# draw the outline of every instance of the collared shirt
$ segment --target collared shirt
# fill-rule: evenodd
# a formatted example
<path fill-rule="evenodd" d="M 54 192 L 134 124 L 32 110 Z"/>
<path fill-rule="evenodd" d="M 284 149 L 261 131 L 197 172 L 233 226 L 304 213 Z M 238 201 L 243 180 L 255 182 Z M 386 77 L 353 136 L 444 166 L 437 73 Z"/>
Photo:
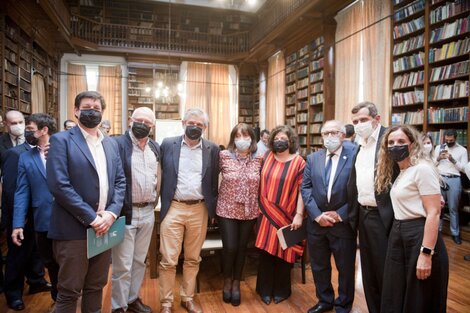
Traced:
<path fill-rule="evenodd" d="M 378 139 L 381 126 L 377 124 L 377 127 L 368 139 L 367 143 L 362 139 L 358 142 L 361 146 L 355 163 L 356 177 L 356 182 L 358 193 L 358 202 L 363 206 L 378 206 L 375 197 L 374 178 L 376 148 L 378 143 Z"/>
<path fill-rule="evenodd" d="M 15 146 L 23 144 L 25 142 L 25 138 L 24 135 L 16 136 L 11 135 L 13 134 L 8 134 L 10 135 L 10 139 L 12 143 L 12 146 L 15 147 Z"/>
<path fill-rule="evenodd" d="M 103 134 L 99 131 L 97 131 L 99 137 L 93 136 L 88 133 L 79 125 L 80 130 L 86 141 L 89 148 L 94 161 L 97 172 L 99 179 L 99 204 L 97 212 L 101 212 L 105 210 L 107 202 L 107 198 L 109 187 L 107 172 L 107 168 L 106 157 L 102 143 L 104 138 Z"/>
<path fill-rule="evenodd" d="M 467 149 L 457 143 L 452 147 L 448 147 L 446 144 L 445 148 L 452 157 L 456 162 L 455 164 L 448 159 L 442 159 L 437 162 L 438 171 L 440 175 L 455 175 L 460 176 L 460 172 L 465 172 L 465 166 L 468 162 L 468 158 Z M 435 149 L 434 155 L 436 159 L 439 157 L 441 149 L 441 145 L 437 145 Z"/>
<path fill-rule="evenodd" d="M 327 195 L 328 203 L 330 200 L 332 187 L 333 185 L 334 179 L 339 161 L 340 156 L 342 152 L 342 146 L 336 151 L 335 151 L 333 156 L 331 157 L 332 161 L 332 165 L 331 169 L 329 182 Z M 326 149 L 325 168 L 330 156 L 330 152 Z"/>
<path fill-rule="evenodd" d="M 157 181 L 157 176 L 158 160 L 148 144 L 148 138 L 143 150 L 139 147 L 139 142 L 135 137 L 131 131 L 128 131 L 133 144 L 131 160 L 132 186 L 132 203 L 155 202 L 157 197 L 156 191 Z"/>
<path fill-rule="evenodd" d="M 177 185 L 175 193 L 175 199 L 180 200 L 198 200 L 203 199 L 202 190 L 202 139 L 195 147 L 190 147 L 185 141 L 183 136 L 180 153 Z"/>
<path fill-rule="evenodd" d="M 256 155 L 259 156 L 264 156 L 267 151 L 269 151 L 269 149 L 267 145 L 261 140 L 257 143 L 257 148 Z"/>
<path fill-rule="evenodd" d="M 40 146 L 37 146 L 39 153 L 40 156 L 43 163 L 44 167 L 46 167 L 46 158 L 43 148 L 42 150 Z"/>

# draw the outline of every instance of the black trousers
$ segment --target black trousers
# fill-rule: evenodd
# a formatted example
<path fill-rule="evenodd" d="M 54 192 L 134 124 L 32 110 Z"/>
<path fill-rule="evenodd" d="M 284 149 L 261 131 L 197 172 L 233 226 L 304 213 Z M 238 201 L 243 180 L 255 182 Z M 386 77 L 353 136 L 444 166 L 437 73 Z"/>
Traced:
<path fill-rule="evenodd" d="M 356 242 L 355 238 L 342 238 L 335 236 L 328 232 L 324 234 L 308 234 L 308 245 L 312 272 L 316 289 L 316 295 L 320 304 L 330 305 L 334 305 L 337 313 L 341 313 L 350 312 L 353 304 L 355 287 L 355 268 Z M 335 301 L 334 290 L 331 281 L 331 274 L 332 270 L 331 263 L 331 255 L 333 255 L 338 272 L 338 296 Z"/>
<path fill-rule="evenodd" d="M 54 301 L 56 301 L 58 292 L 57 289 L 59 266 L 54 258 L 52 240 L 47 237 L 47 232 L 36 232 L 36 238 L 37 246 L 39 253 L 46 268 L 47 268 L 52 287 L 51 292 L 51 296 Z"/>
<path fill-rule="evenodd" d="M 263 297 L 268 296 L 287 298 L 291 295 L 291 271 L 293 264 L 289 263 L 278 257 L 261 250 L 260 255 L 257 277 L 256 289 L 257 293 Z"/>
<path fill-rule="evenodd" d="M 435 248 L 436 253 L 432 257 L 432 267 L 430 277 L 424 280 L 418 280 L 416 276 L 416 267 L 424 232 L 425 218 L 400 221 L 394 221 L 389 239 L 388 250 L 385 266 L 384 283 L 382 298 L 382 307 L 381 312 L 386 313 L 441 313 L 446 312 L 447 291 L 449 274 L 449 266 L 447 250 L 439 232 Z"/>
<path fill-rule="evenodd" d="M 380 216 L 378 210 L 365 210 L 360 207 L 359 226 L 359 239 L 361 263 L 363 286 L 369 313 L 380 313 L 382 288 L 385 262 L 387 250 L 388 239 L 388 235 Z"/>
<path fill-rule="evenodd" d="M 24 234 L 24 239 L 21 246 L 18 246 L 13 243 L 11 236 L 12 232 L 11 228 L 7 229 L 7 243 L 8 249 L 5 267 L 5 280 L 4 291 L 7 302 L 10 303 L 15 300 L 22 299 L 25 276 L 29 285 L 41 285 L 46 283 L 44 276 L 44 265 L 38 253 L 35 237 L 35 233 L 33 229 L 32 221 L 30 219 L 26 224 L 23 230 Z"/>
<path fill-rule="evenodd" d="M 223 270 L 224 278 L 230 278 L 236 280 L 241 280 L 245 260 L 248 241 L 250 236 L 253 231 L 253 228 L 256 222 L 256 219 L 250 220 L 240 220 L 218 217 L 218 221 L 220 227 L 223 245 Z"/>

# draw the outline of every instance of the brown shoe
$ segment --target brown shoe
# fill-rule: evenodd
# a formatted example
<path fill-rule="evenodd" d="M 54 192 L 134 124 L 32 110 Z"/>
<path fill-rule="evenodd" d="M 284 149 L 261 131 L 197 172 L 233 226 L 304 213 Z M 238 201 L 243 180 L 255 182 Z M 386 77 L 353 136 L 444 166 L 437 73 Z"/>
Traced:
<path fill-rule="evenodd" d="M 181 301 L 181 305 L 190 313 L 203 313 L 203 312 L 200 306 L 194 300 L 191 300 L 187 301 Z"/>
<path fill-rule="evenodd" d="M 162 306 L 160 310 L 160 313 L 172 313 L 172 307 L 168 307 Z"/>
<path fill-rule="evenodd" d="M 137 298 L 136 300 L 131 303 L 128 304 L 127 312 L 128 311 L 136 313 L 152 313 L 152 309 L 147 305 L 146 305 L 142 302 L 140 298 Z"/>

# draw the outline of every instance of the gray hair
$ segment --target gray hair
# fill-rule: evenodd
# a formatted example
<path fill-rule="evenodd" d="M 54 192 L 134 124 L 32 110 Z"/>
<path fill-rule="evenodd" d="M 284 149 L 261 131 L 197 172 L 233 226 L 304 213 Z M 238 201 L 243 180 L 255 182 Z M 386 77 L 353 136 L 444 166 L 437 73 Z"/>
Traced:
<path fill-rule="evenodd" d="M 344 134 L 346 134 L 346 130 L 343 122 L 338 120 L 326 120 L 322 126 L 322 130 L 324 128 L 326 124 L 335 124 L 339 127 L 339 131 Z"/>
<path fill-rule="evenodd" d="M 358 103 L 356 106 L 354 106 L 351 111 L 352 114 L 356 114 L 358 111 L 364 108 L 367 108 L 369 112 L 369 117 L 370 115 L 373 119 L 374 118 L 378 115 L 378 111 L 376 106 L 374 103 L 366 101 Z"/>
<path fill-rule="evenodd" d="M 184 116 L 183 121 L 186 121 L 192 116 L 202 117 L 205 126 L 208 126 L 209 122 L 209 118 L 207 114 L 205 112 L 198 108 L 191 108 L 186 111 Z"/>

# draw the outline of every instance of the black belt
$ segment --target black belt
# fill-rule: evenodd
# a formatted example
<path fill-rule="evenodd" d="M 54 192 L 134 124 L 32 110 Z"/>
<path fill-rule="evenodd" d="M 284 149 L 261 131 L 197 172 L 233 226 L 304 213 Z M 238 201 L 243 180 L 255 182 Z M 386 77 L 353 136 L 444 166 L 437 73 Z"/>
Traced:
<path fill-rule="evenodd" d="M 140 203 L 133 203 L 132 206 L 135 207 L 141 208 L 144 207 L 148 206 L 152 204 L 152 202 L 142 202 Z"/>
<path fill-rule="evenodd" d="M 183 200 L 173 199 L 174 201 L 188 205 L 193 205 L 198 204 L 204 202 L 204 199 L 192 200 Z"/>
<path fill-rule="evenodd" d="M 361 208 L 367 211 L 374 211 L 378 210 L 378 207 L 376 206 L 366 206 L 360 205 Z"/>
<path fill-rule="evenodd" d="M 458 175 L 440 175 L 447 178 L 460 178 L 460 176 Z"/>

